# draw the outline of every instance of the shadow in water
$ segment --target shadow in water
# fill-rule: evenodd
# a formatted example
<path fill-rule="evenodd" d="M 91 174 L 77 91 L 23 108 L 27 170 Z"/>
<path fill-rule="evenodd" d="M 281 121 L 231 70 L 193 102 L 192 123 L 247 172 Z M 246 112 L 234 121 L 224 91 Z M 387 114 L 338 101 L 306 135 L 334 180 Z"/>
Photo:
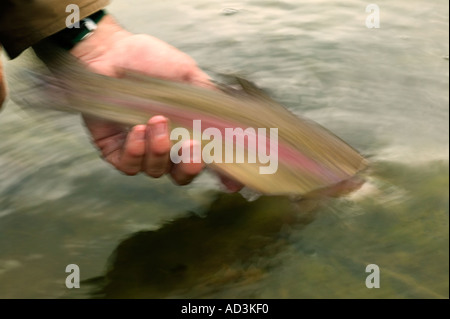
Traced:
<path fill-rule="evenodd" d="M 120 243 L 111 257 L 109 266 L 105 276 L 91 279 L 86 282 L 93 288 L 90 295 L 95 298 L 166 298 L 203 297 L 228 285 L 249 284 L 256 282 L 264 276 L 270 268 L 276 266 L 277 260 L 276 256 L 287 244 L 291 230 L 300 228 L 313 220 L 318 200 L 306 200 L 294 202 L 285 197 L 262 197 L 250 203 L 238 194 L 219 194 L 210 206 L 204 218 L 192 213 L 187 216 L 167 224 L 155 231 L 139 231 Z"/>

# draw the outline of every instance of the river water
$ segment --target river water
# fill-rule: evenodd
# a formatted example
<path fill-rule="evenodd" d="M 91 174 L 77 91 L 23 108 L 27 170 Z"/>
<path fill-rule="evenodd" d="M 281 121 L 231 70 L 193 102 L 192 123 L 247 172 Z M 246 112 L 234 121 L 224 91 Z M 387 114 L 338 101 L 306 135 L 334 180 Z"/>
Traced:
<path fill-rule="evenodd" d="M 205 172 L 189 187 L 176 187 L 166 178 L 155 180 L 143 176 L 125 177 L 100 160 L 77 116 L 48 116 L 23 110 L 9 100 L 0 116 L 0 298 L 423 298 L 449 298 L 449 41 L 449 5 L 447 1 L 379 1 L 380 28 L 367 28 L 367 1 L 351 0 L 339 5 L 335 1 L 270 0 L 217 1 L 205 0 L 179 0 L 157 1 L 131 0 L 114 2 L 108 9 L 127 29 L 139 33 L 149 33 L 166 41 L 192 56 L 205 71 L 241 74 L 268 92 L 272 97 L 292 110 L 320 123 L 367 156 L 371 164 L 365 185 L 353 194 L 324 200 L 292 202 L 283 197 L 262 197 L 252 201 L 240 194 L 224 194 L 213 176 Z M 67 289 L 68 264 L 76 264 L 80 270 L 80 289 Z M 381 287 L 369 289 L 365 284 L 376 282 L 365 269 L 370 264 L 378 265 Z M 6 67 L 21 60 L 8 61 L 3 57 Z"/>

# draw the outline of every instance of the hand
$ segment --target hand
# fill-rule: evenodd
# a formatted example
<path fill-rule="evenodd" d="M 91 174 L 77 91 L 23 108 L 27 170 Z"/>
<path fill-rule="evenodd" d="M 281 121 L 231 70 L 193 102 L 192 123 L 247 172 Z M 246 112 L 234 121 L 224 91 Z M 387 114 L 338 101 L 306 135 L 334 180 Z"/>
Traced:
<path fill-rule="evenodd" d="M 2 105 L 6 98 L 6 86 L 3 79 L 2 63 L 0 59 L 0 110 L 2 107 Z"/>
<path fill-rule="evenodd" d="M 208 76 L 198 68 L 194 60 L 184 53 L 158 39 L 148 35 L 135 35 L 121 28 L 112 17 L 107 15 L 100 22 L 97 29 L 92 36 L 77 44 L 71 51 L 73 55 L 82 61 L 95 72 L 114 77 L 121 77 L 120 70 L 125 69 L 137 70 L 152 76 L 170 80 L 186 82 L 196 85 L 213 88 Z M 181 163 L 176 165 L 171 162 L 169 157 L 171 145 L 168 128 L 168 119 L 162 116 L 155 116 L 149 120 L 146 125 L 137 125 L 128 132 L 120 125 L 113 123 L 85 117 L 84 120 L 93 138 L 94 142 L 101 151 L 104 158 L 119 170 L 129 175 L 133 175 L 142 172 L 154 177 L 159 177 L 167 173 L 177 184 L 182 185 L 190 183 L 195 176 L 199 174 L 204 167 L 204 163 Z M 236 191 L 242 188 L 240 184 L 225 177 L 221 176 L 222 182 L 229 190 Z"/>

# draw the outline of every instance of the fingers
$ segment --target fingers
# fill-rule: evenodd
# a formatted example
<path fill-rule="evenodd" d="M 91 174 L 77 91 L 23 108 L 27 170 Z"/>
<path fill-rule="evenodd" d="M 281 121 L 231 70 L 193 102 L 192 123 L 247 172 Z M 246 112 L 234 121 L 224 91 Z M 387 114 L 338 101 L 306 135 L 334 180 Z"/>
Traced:
<path fill-rule="evenodd" d="M 199 146 L 199 143 L 191 140 L 185 143 L 189 143 L 191 157 L 189 163 L 181 163 L 173 165 L 170 159 L 170 152 L 172 144 L 170 140 L 169 126 L 168 119 L 162 116 L 154 116 L 148 122 L 146 132 L 146 147 L 143 166 L 144 166 L 144 172 L 151 177 L 157 178 L 169 172 L 174 182 L 180 185 L 187 185 L 201 172 L 205 165 L 201 162 L 201 158 L 194 158 L 197 154 L 194 150 L 194 148 Z"/>
<path fill-rule="evenodd" d="M 190 141 L 186 141 L 181 150 L 185 149 L 185 147 L 189 147 L 190 153 L 190 159 L 188 163 L 182 162 L 173 166 L 170 172 L 173 181 L 179 185 L 186 185 L 190 183 L 203 169 L 205 165 L 202 161 L 198 153 L 193 150 L 199 147 L 199 142 L 192 140 L 188 140 Z"/>
<path fill-rule="evenodd" d="M 141 171 L 143 159 L 144 159 L 146 142 L 145 143 L 146 131 L 146 125 L 136 125 L 128 134 L 127 139 L 124 145 L 122 153 L 120 159 L 119 164 L 117 168 L 128 175 L 135 175 Z"/>
<path fill-rule="evenodd" d="M 128 175 L 135 175 L 142 171 L 151 177 L 158 178 L 169 172 L 174 182 L 180 185 L 185 185 L 190 183 L 202 170 L 204 166 L 200 158 L 199 163 L 195 163 L 193 158 L 196 154 L 193 150 L 194 145 L 198 146 L 198 142 L 188 141 L 192 156 L 190 163 L 182 163 L 175 165 L 170 161 L 170 151 L 172 144 L 170 140 L 169 125 L 168 119 L 162 116 L 154 116 L 148 121 L 147 125 L 136 125 L 127 135 L 125 131 L 115 124 L 89 118 L 85 118 L 85 122 L 92 135 L 94 141 L 96 145 L 101 151 L 103 158 L 122 172 Z"/>
<path fill-rule="evenodd" d="M 135 175 L 142 171 L 152 177 L 157 178 L 169 173 L 171 178 L 177 185 L 187 185 L 202 171 L 205 165 L 202 161 L 200 152 L 196 152 L 193 150 L 199 146 L 199 142 L 191 140 L 185 142 L 188 148 L 182 146 L 181 150 L 189 148 L 190 151 L 189 162 L 185 163 L 173 164 L 170 159 L 170 151 L 172 144 L 170 140 L 169 125 L 168 119 L 162 116 L 155 116 L 150 119 L 146 125 L 136 125 L 128 134 L 116 124 L 111 123 L 88 118 L 84 118 L 87 127 L 91 133 L 96 146 L 100 149 L 105 160 L 114 166 L 120 171 L 128 175 Z M 239 191 L 243 185 L 227 177 L 220 175 L 221 180 L 223 184 L 229 191 L 234 192 Z M 194 157 L 199 155 L 199 159 Z"/>
<path fill-rule="evenodd" d="M 171 142 L 169 136 L 168 123 L 168 119 L 162 116 L 154 116 L 148 121 L 146 133 L 146 149 L 144 161 L 144 172 L 152 177 L 158 178 L 168 172 L 171 166 L 170 159 L 170 154 Z"/>
<path fill-rule="evenodd" d="M 226 187 L 228 191 L 233 192 L 237 192 L 241 190 L 244 186 L 244 185 L 230 178 L 223 175 L 219 175 L 221 181 L 224 186 Z"/>
<path fill-rule="evenodd" d="M 173 181 L 179 185 L 188 185 L 204 169 L 205 165 L 202 161 L 201 156 L 193 150 L 199 147 L 199 142 L 191 140 L 185 142 L 185 146 L 181 148 L 180 152 L 187 147 L 189 147 L 189 162 L 183 162 L 174 165 L 170 160 L 170 153 L 171 143 L 169 138 L 168 123 L 168 119 L 162 116 L 155 116 L 148 121 L 147 127 L 144 125 L 135 126 L 128 135 L 120 161 L 120 170 L 129 175 L 134 175 L 142 171 L 151 177 L 158 178 L 169 172 Z M 243 188 L 242 184 L 223 175 L 220 175 L 221 183 L 231 192 L 237 192 Z"/>
<path fill-rule="evenodd" d="M 103 158 L 115 167 L 120 171 L 128 175 L 135 175 L 141 171 L 142 162 L 145 152 L 145 135 L 146 125 L 138 125 L 131 130 L 125 138 L 125 132 L 116 132 L 98 139 L 94 139 L 95 144 L 101 151 Z"/>

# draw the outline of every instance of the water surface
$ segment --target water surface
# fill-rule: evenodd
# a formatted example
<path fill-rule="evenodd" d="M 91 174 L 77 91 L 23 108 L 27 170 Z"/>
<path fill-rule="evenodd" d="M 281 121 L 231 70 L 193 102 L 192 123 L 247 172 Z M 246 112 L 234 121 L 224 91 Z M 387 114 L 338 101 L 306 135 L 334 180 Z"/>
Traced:
<path fill-rule="evenodd" d="M 95 298 L 100 297 L 155 298 L 449 298 L 449 215 L 448 158 L 449 144 L 448 1 L 382 1 L 377 3 L 380 8 L 380 29 L 369 29 L 365 26 L 367 2 L 352 0 L 339 5 L 332 1 L 229 1 L 183 0 L 155 1 L 131 0 L 114 2 L 108 10 L 129 30 L 159 37 L 194 57 L 204 70 L 243 74 L 294 112 L 309 117 L 331 130 L 367 156 L 372 164 L 365 185 L 352 195 L 328 200 L 291 203 L 288 199 L 263 197 L 250 202 L 239 195 L 222 194 L 213 176 L 204 173 L 192 186 L 176 187 L 167 179 L 153 180 L 144 176 L 125 177 L 100 160 L 77 116 L 48 117 L 28 112 L 9 102 L 0 117 L 0 298 Z M 77 264 L 81 270 L 82 288 L 69 290 L 65 286 L 67 264 Z M 366 289 L 367 264 L 378 264 L 381 272 L 381 288 Z"/>

